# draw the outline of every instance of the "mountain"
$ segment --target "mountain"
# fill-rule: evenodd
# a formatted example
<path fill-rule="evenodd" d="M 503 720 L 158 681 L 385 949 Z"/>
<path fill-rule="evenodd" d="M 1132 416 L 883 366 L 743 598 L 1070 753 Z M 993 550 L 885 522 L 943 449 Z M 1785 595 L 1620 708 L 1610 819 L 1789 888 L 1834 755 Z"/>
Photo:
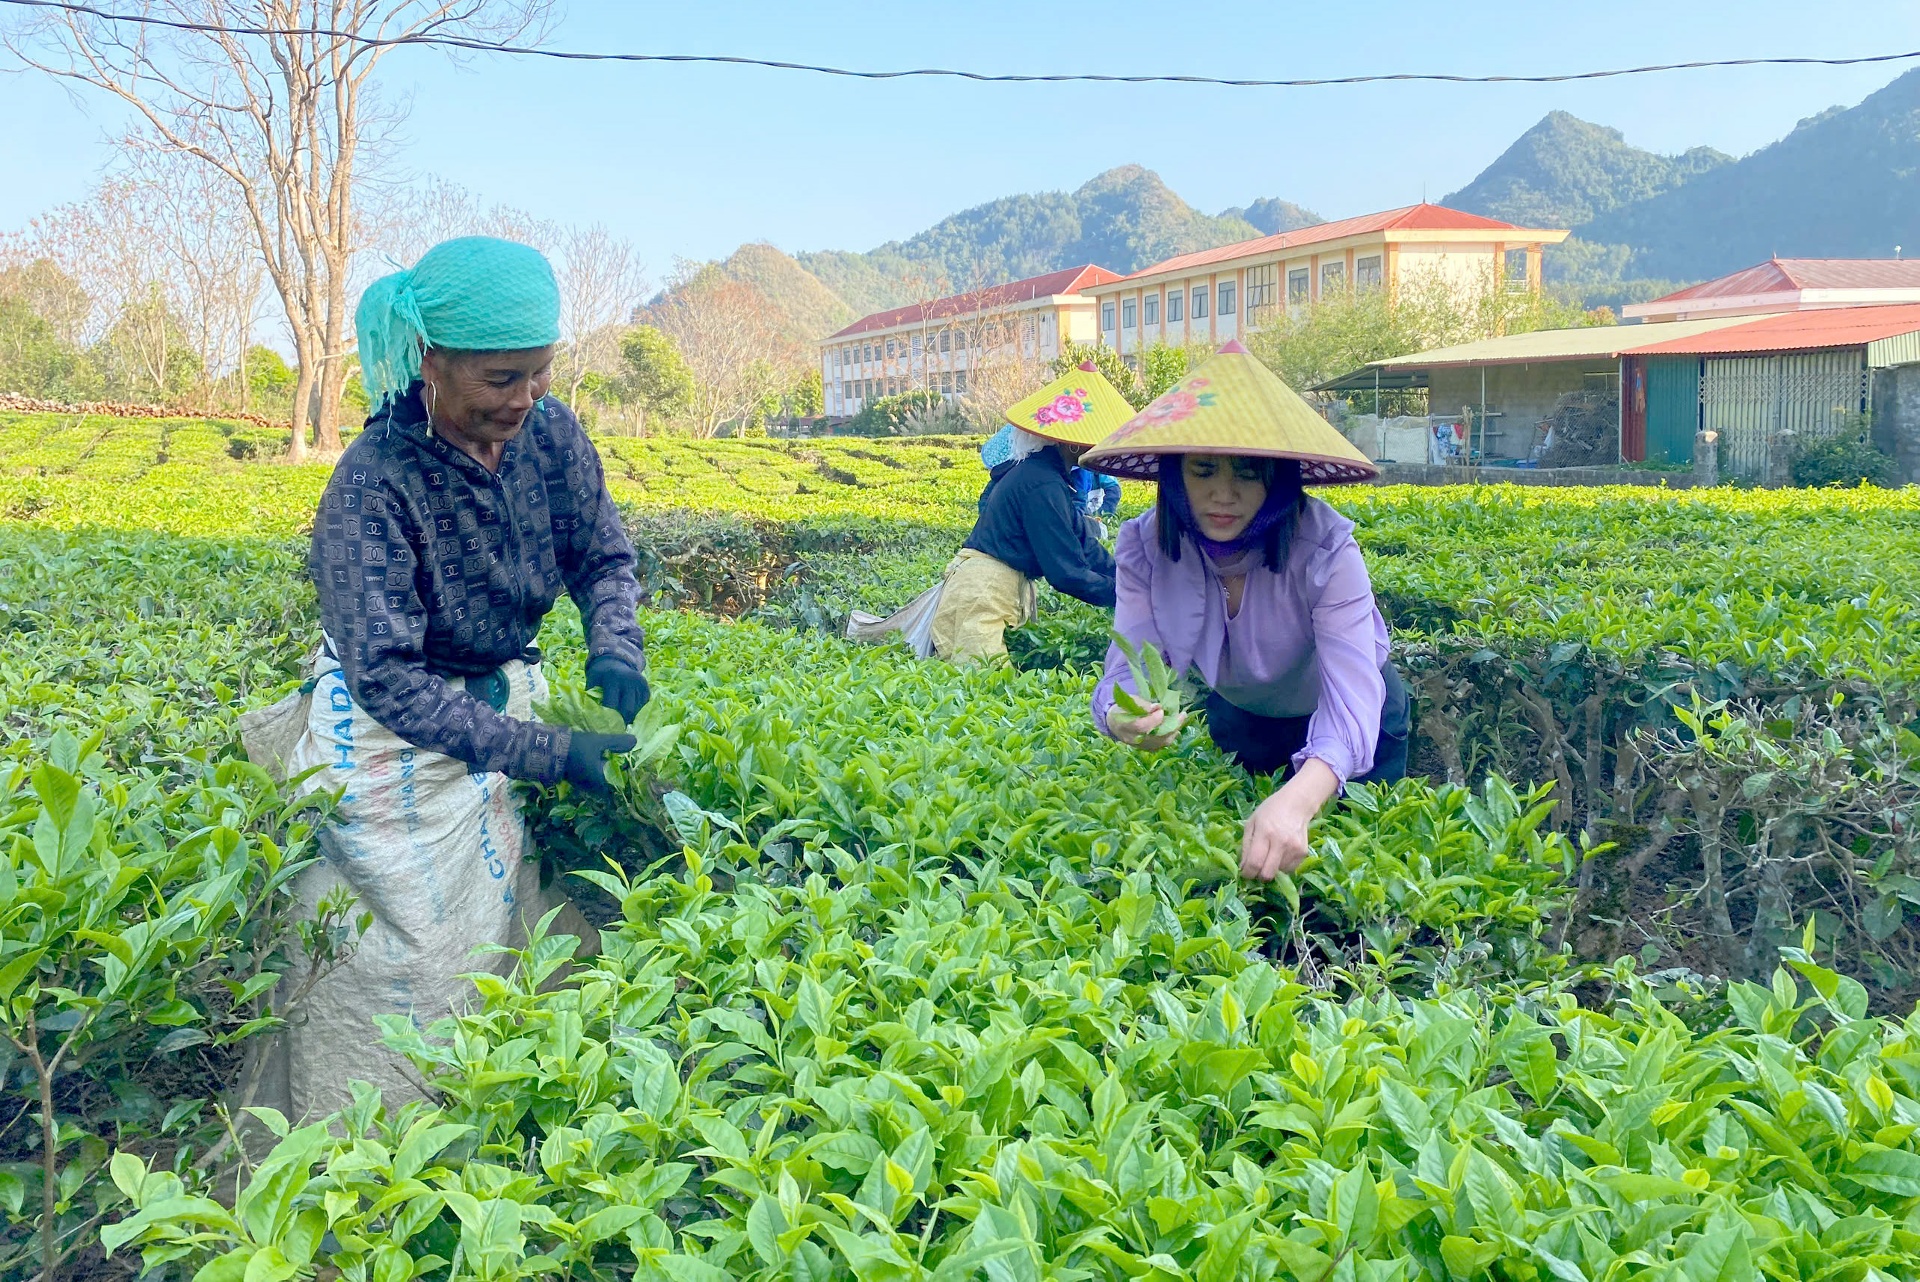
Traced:
<path fill-rule="evenodd" d="M 1707 147 L 1697 147 L 1677 156 L 1662 155 L 1628 144 L 1619 130 L 1585 121 L 1562 111 L 1554 111 L 1525 132 L 1471 183 L 1441 200 L 1443 205 L 1531 227 L 1582 228 L 1598 216 L 1684 186 L 1698 176 L 1733 162 L 1731 157 Z"/>
<path fill-rule="evenodd" d="M 1780 141 L 1650 198 L 1603 213 L 1580 230 L 1586 240 L 1630 247 L 1632 274 L 1695 279 L 1723 274 L 1774 257 L 1891 257 L 1895 247 L 1920 249 L 1920 70 L 1908 72 L 1849 109 L 1836 108 L 1807 119 Z"/>
<path fill-rule="evenodd" d="M 1327 220 L 1295 203 L 1277 198 L 1263 198 L 1244 208 L 1235 207 L 1224 211 L 1218 216 L 1224 220 L 1239 219 L 1249 224 L 1263 235 L 1273 235 L 1314 225 Z"/>
<path fill-rule="evenodd" d="M 859 315 L 847 302 L 787 254 L 764 242 L 743 245 L 719 266 L 724 276 L 755 286 L 779 312 L 782 329 L 804 344 L 847 325 Z"/>
<path fill-rule="evenodd" d="M 1217 217 L 1200 213 L 1168 188 L 1156 173 L 1135 164 L 1100 173 L 1073 191 L 1012 195 L 957 213 L 907 240 L 890 242 L 868 252 L 822 251 L 796 254 L 798 263 L 861 313 L 1089 262 L 1128 273 L 1169 256 L 1256 237 L 1263 231 L 1247 214 L 1265 218 L 1315 217 L 1289 202 L 1268 199 Z"/>

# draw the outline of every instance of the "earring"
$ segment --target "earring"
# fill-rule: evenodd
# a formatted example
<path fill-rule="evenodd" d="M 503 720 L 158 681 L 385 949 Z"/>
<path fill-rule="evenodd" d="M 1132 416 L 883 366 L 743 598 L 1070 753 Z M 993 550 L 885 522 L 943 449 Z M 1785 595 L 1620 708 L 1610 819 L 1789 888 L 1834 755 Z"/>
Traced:
<path fill-rule="evenodd" d="M 427 420 L 425 426 L 425 434 L 430 438 L 433 432 L 432 421 L 434 413 L 437 408 L 437 384 L 430 380 L 426 380 L 426 389 L 428 394 L 427 409 Z"/>

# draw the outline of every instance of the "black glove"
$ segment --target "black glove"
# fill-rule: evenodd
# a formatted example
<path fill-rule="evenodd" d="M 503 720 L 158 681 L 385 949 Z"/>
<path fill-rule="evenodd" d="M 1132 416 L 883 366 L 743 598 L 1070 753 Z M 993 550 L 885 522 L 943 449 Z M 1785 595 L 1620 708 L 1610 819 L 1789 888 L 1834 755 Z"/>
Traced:
<path fill-rule="evenodd" d="M 610 656 L 600 656 L 589 661 L 586 670 L 586 683 L 589 689 L 599 688 L 603 705 L 619 713 L 625 721 L 631 722 L 650 699 L 650 689 L 645 677 L 628 663 Z"/>
<path fill-rule="evenodd" d="M 565 779 L 584 791 L 602 794 L 610 790 L 605 771 L 605 759 L 608 752 L 621 753 L 632 751 L 637 745 L 636 737 L 628 734 L 611 735 L 575 730 L 571 734 L 563 775 Z"/>

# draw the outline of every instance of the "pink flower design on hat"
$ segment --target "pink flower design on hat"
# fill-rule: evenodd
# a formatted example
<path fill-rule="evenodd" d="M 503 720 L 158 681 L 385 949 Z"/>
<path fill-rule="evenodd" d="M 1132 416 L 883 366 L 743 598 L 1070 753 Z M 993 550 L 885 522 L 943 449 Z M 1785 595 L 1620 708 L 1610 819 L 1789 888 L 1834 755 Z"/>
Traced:
<path fill-rule="evenodd" d="M 1182 386 L 1163 394 L 1114 433 L 1109 442 L 1117 442 L 1147 429 L 1183 421 L 1202 409 L 1211 407 L 1215 402 L 1215 393 L 1211 391 L 1194 391 L 1209 386 L 1209 380 L 1203 377 L 1190 379 Z"/>
<path fill-rule="evenodd" d="M 1034 413 L 1037 424 L 1073 423 L 1079 421 L 1090 412 L 1091 406 L 1083 399 L 1088 394 L 1082 389 L 1075 389 L 1072 394 L 1061 394 L 1050 403 L 1042 406 Z"/>

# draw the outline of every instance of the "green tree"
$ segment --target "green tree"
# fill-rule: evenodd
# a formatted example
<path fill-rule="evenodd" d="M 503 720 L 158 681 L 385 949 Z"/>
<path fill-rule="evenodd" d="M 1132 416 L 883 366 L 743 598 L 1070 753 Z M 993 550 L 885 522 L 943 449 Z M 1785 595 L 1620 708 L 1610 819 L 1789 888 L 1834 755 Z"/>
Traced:
<path fill-rule="evenodd" d="M 53 400 L 81 400 L 98 393 L 97 375 L 86 352 L 61 338 L 53 322 L 33 308 L 28 299 L 0 292 L 0 391 Z"/>
<path fill-rule="evenodd" d="M 1546 292 L 1511 293 L 1494 287 L 1460 290 L 1438 280 L 1424 280 L 1391 291 L 1375 289 L 1340 294 L 1299 310 L 1255 332 L 1248 341 L 1249 350 L 1299 392 L 1375 361 L 1427 349 L 1543 329 L 1614 323 L 1610 310 L 1589 311 Z M 1359 401 L 1361 408 L 1372 409 L 1371 392 Z M 1387 408 L 1411 409 L 1382 398 Z"/>
<path fill-rule="evenodd" d="M 943 414 L 948 408 L 941 393 L 926 389 L 917 389 L 908 392 L 877 398 L 867 403 L 848 422 L 843 430 L 849 435 L 877 437 L 905 435 L 910 424 L 921 418 Z"/>
<path fill-rule="evenodd" d="M 794 416 L 800 418 L 815 418 L 824 413 L 824 392 L 822 375 L 818 367 L 807 370 L 795 384 L 788 396 L 788 410 Z"/>
<path fill-rule="evenodd" d="M 651 325 L 637 325 L 622 337 L 620 388 L 623 402 L 636 408 L 641 414 L 641 432 L 645 431 L 645 417 L 650 414 L 667 420 L 689 411 L 694 393 L 694 379 L 690 367 L 673 342 L 663 331 Z"/>
<path fill-rule="evenodd" d="M 264 345 L 255 345 L 247 349 L 243 361 L 245 379 L 243 408 L 270 417 L 288 417 L 290 422 L 293 390 L 298 380 L 297 373 L 277 351 Z"/>
<path fill-rule="evenodd" d="M 1147 400 L 1152 400 L 1171 388 L 1197 364 L 1211 354 L 1210 349 L 1200 345 L 1174 347 L 1162 342 L 1157 341 L 1142 354 L 1141 375 Z"/>
<path fill-rule="evenodd" d="M 1098 372 L 1136 409 L 1144 407 L 1150 398 L 1134 372 L 1114 348 L 1082 343 L 1069 343 L 1063 351 L 1049 364 L 1049 378 L 1059 377 L 1089 361 L 1093 362 Z"/>

